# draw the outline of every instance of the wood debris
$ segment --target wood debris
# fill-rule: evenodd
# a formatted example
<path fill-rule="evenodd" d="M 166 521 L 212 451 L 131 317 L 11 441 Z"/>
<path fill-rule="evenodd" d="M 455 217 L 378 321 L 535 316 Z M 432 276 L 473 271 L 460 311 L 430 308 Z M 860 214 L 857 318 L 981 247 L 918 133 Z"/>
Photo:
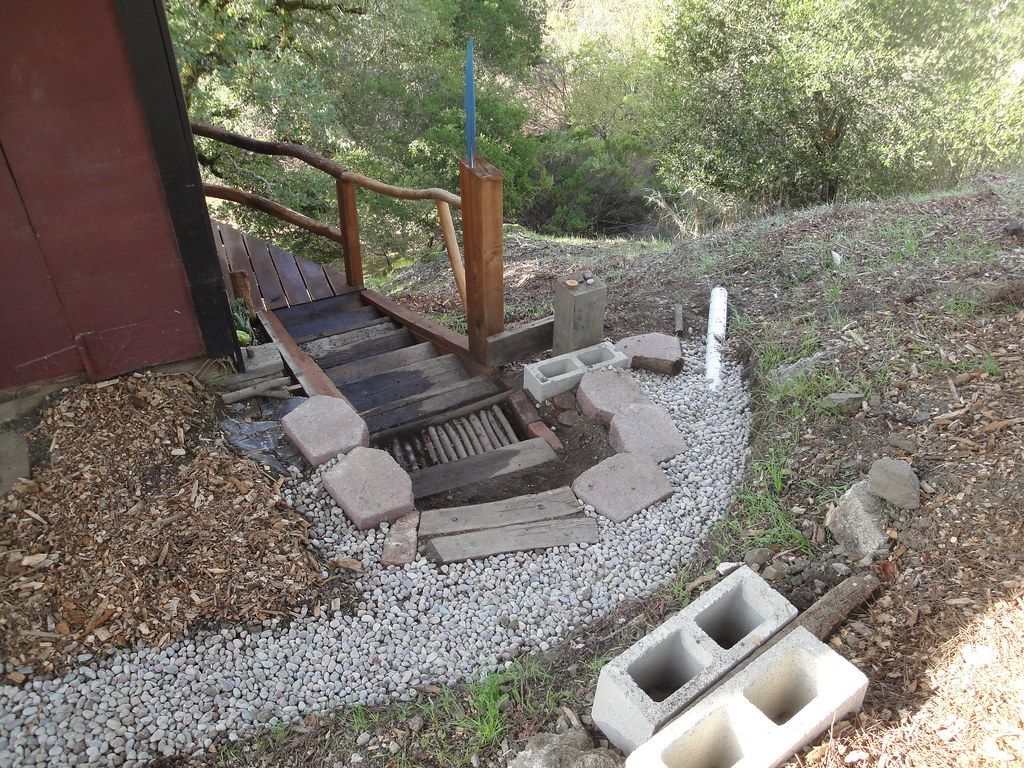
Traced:
<path fill-rule="evenodd" d="M 47 409 L 31 437 L 50 440 L 49 462 L 35 468 L 32 481 L 19 483 L 4 500 L 0 517 L 0 653 L 16 667 L 28 666 L 45 673 L 76 663 L 76 656 L 127 646 L 139 640 L 160 646 L 203 621 L 222 620 L 253 622 L 285 613 L 319 582 L 320 568 L 303 545 L 306 522 L 285 506 L 278 491 L 264 480 L 256 465 L 213 445 L 201 432 L 213 398 L 190 377 L 135 374 L 116 381 L 77 387 Z"/>

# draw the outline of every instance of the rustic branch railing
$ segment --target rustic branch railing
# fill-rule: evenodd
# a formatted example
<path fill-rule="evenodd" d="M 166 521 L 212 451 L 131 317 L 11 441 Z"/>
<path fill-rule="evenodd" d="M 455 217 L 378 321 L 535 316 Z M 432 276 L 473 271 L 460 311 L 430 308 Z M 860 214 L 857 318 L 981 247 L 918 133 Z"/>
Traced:
<path fill-rule="evenodd" d="M 489 338 L 504 331 L 504 303 L 502 237 L 502 176 L 496 168 L 479 157 L 471 169 L 464 161 L 459 172 L 463 198 L 441 188 L 411 189 L 394 186 L 351 171 L 306 147 L 298 144 L 257 140 L 221 128 L 191 121 L 193 134 L 257 153 L 295 158 L 336 178 L 340 228 L 328 225 L 261 196 L 224 186 L 204 184 L 205 195 L 243 204 L 342 244 L 347 282 L 354 287 L 363 288 L 363 273 L 356 198 L 356 186 L 392 197 L 409 200 L 435 200 L 441 231 L 459 293 L 467 316 L 469 357 L 480 365 L 489 365 Z M 450 206 L 461 207 L 464 236 L 464 256 L 460 252 Z"/>

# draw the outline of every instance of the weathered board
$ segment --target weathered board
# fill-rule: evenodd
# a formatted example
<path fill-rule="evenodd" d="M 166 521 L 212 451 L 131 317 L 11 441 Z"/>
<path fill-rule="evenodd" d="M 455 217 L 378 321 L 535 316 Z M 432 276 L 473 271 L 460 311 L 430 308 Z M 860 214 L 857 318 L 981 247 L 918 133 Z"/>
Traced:
<path fill-rule="evenodd" d="M 358 292 L 349 292 L 341 295 L 323 299 L 317 301 L 276 310 L 275 314 L 286 328 L 310 321 L 325 318 L 337 313 L 341 313 L 367 306 L 362 302 Z"/>
<path fill-rule="evenodd" d="M 435 387 L 401 400 L 389 403 L 360 412 L 372 435 L 382 430 L 404 425 L 428 417 L 445 413 L 454 408 L 471 403 L 494 394 L 499 390 L 499 386 L 491 379 L 484 377 L 476 377 Z"/>
<path fill-rule="evenodd" d="M 339 388 L 357 411 L 364 411 L 384 405 L 397 402 L 423 393 L 432 388 L 457 382 L 468 378 L 465 367 L 454 353 L 394 368 L 387 372 L 371 376 Z"/>
<path fill-rule="evenodd" d="M 475 532 L 435 537 L 428 542 L 427 547 L 440 562 L 447 563 L 481 558 L 497 554 L 584 543 L 592 544 L 600 540 L 597 520 L 587 517 L 573 518 L 559 518 L 516 524 Z"/>
<path fill-rule="evenodd" d="M 349 362 L 380 353 L 401 348 L 415 343 L 411 334 L 405 329 L 400 329 L 378 336 L 353 343 L 336 350 L 317 359 L 318 364 L 325 370 L 339 366 Z"/>
<path fill-rule="evenodd" d="M 543 438 L 534 438 L 525 441 L 456 461 L 427 468 L 411 473 L 414 497 L 420 498 L 556 460 L 558 456 Z"/>
<path fill-rule="evenodd" d="M 437 357 L 438 353 L 435 347 L 429 342 L 423 342 L 411 346 L 370 356 L 339 366 L 330 369 L 326 372 L 339 387 L 403 366 Z"/>
<path fill-rule="evenodd" d="M 421 538 L 501 527 L 516 523 L 533 522 L 576 514 L 580 508 L 579 501 L 568 486 L 535 494 L 525 495 L 489 503 L 425 511 L 421 513 L 419 533 Z"/>
<path fill-rule="evenodd" d="M 390 319 L 383 316 L 374 307 L 363 307 L 298 324 L 284 324 L 290 334 L 297 343 L 304 346 L 308 353 L 314 356 L 327 353 L 338 347 L 351 343 L 354 339 L 346 337 L 346 333 L 366 327 L 382 323 L 391 323 Z"/>
<path fill-rule="evenodd" d="M 424 417 L 393 428 L 382 430 L 374 434 L 374 442 L 380 444 L 402 434 L 447 422 L 451 419 L 476 413 L 485 408 L 489 408 L 493 405 L 501 405 L 508 397 L 508 391 L 503 391 L 460 407 L 452 409 L 443 413 Z"/>

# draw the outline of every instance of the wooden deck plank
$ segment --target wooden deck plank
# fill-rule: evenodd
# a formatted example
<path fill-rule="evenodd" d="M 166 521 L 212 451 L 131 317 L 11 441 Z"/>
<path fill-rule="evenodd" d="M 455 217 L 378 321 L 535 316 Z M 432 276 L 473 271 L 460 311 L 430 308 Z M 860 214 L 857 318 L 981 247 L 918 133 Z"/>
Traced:
<path fill-rule="evenodd" d="M 534 438 L 519 443 L 452 462 L 427 468 L 411 473 L 414 497 L 419 498 L 433 495 L 476 482 L 482 481 L 556 460 L 558 456 L 543 438 Z"/>
<path fill-rule="evenodd" d="M 303 276 L 296 262 L 297 258 L 292 254 L 272 245 L 268 245 L 268 251 L 281 283 L 290 306 L 308 303 L 312 300 L 307 289 Z"/>
<path fill-rule="evenodd" d="M 437 357 L 439 354 L 434 346 L 428 342 L 423 342 L 411 346 L 374 355 L 329 369 L 325 371 L 335 384 L 340 388 L 348 384 L 403 366 Z"/>
<path fill-rule="evenodd" d="M 335 296 L 335 292 L 326 275 L 323 266 L 296 255 L 295 260 L 310 296 L 314 302 L 318 300 Z"/>
<path fill-rule="evenodd" d="M 411 397 L 441 385 L 451 384 L 468 378 L 468 373 L 457 356 L 451 354 L 392 368 L 385 372 L 339 387 L 343 394 L 358 411 L 364 411 Z"/>
<path fill-rule="evenodd" d="M 218 220 L 211 219 L 212 234 L 218 257 L 223 283 L 231 298 L 235 298 L 231 290 L 230 271 L 228 264 L 227 254 L 220 229 L 222 225 Z"/>
<path fill-rule="evenodd" d="M 363 340 L 349 345 L 317 360 L 321 368 L 327 370 L 361 358 L 413 345 L 415 341 L 411 334 L 405 328 L 376 337 Z"/>
<path fill-rule="evenodd" d="M 393 323 L 374 308 L 368 306 L 348 311 L 311 319 L 301 323 L 287 323 L 286 326 L 297 343 L 301 344 L 322 339 L 321 348 L 326 351 L 330 345 L 328 338 L 341 337 L 347 332 L 384 322 Z M 337 347 L 348 343 L 343 338 L 336 338 Z M 307 349 L 310 354 L 316 357 L 320 354 Z"/>
<path fill-rule="evenodd" d="M 358 292 L 352 292 L 291 307 L 282 308 L 275 311 L 275 316 L 287 327 L 313 319 L 327 317 L 333 314 L 344 312 L 366 306 L 361 300 Z"/>
<path fill-rule="evenodd" d="M 268 308 L 272 310 L 289 305 L 287 298 L 270 254 L 268 244 L 242 231 L 241 236 L 251 261 L 260 292 Z"/>
<path fill-rule="evenodd" d="M 250 286 L 254 293 L 253 302 L 257 311 L 265 309 L 267 305 L 262 293 L 253 268 L 249 254 L 240 231 L 222 223 L 220 229 L 223 238 L 229 271 L 243 271 L 247 273 Z"/>
<path fill-rule="evenodd" d="M 593 544 L 599 541 L 599 531 L 597 521 L 587 517 L 553 519 L 509 525 L 489 530 L 431 538 L 427 546 L 441 563 L 449 563 L 482 558 L 498 554 L 584 543 Z"/>
<path fill-rule="evenodd" d="M 382 430 L 397 427 L 435 415 L 442 414 L 454 408 L 467 404 L 496 393 L 500 387 L 490 379 L 485 377 L 475 377 L 469 379 L 433 388 L 405 399 L 361 412 L 372 436 Z"/>
<path fill-rule="evenodd" d="M 336 294 L 340 295 L 349 290 L 362 290 L 362 286 L 351 286 L 347 281 L 345 274 L 329 267 L 324 267 L 324 273 Z"/>
<path fill-rule="evenodd" d="M 271 311 L 257 313 L 259 318 L 272 341 L 276 342 L 282 356 L 308 395 L 324 395 L 338 397 L 343 397 L 341 393 L 319 367 L 291 338 L 284 327 Z"/>
<path fill-rule="evenodd" d="M 419 534 L 421 538 L 495 528 L 517 523 L 533 522 L 576 514 L 580 511 L 579 503 L 569 486 L 538 493 L 520 496 L 489 503 L 422 511 L 420 519 Z"/>

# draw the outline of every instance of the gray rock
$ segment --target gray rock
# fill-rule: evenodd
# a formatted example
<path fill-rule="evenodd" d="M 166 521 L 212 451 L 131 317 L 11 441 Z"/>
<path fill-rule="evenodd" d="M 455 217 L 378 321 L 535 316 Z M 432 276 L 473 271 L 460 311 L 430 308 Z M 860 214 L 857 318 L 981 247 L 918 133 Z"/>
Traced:
<path fill-rule="evenodd" d="M 525 750 L 519 753 L 510 764 L 510 768 L 621 768 L 624 764 L 624 759 L 616 752 L 608 748 L 595 748 L 592 740 L 585 729 L 577 726 L 561 734 L 541 733 L 530 739 Z"/>
<path fill-rule="evenodd" d="M 743 559 L 744 563 L 749 566 L 763 566 L 769 563 L 776 553 L 770 548 L 763 547 L 749 550 L 744 554 Z"/>
<path fill-rule="evenodd" d="M 917 442 L 915 438 L 897 433 L 892 433 L 888 439 L 889 445 L 907 454 L 914 454 L 917 450 Z"/>
<path fill-rule="evenodd" d="M 882 519 L 883 504 L 880 499 L 868 490 L 869 481 L 860 481 L 852 486 L 840 499 L 835 508 L 826 516 L 826 525 L 839 543 L 853 556 L 859 558 L 868 556 L 884 547 L 888 542 Z"/>
<path fill-rule="evenodd" d="M 907 462 L 885 457 L 873 462 L 868 474 L 868 490 L 873 494 L 901 508 L 908 509 L 916 509 L 920 507 L 920 482 L 913 470 Z"/>
<path fill-rule="evenodd" d="M 826 409 L 848 416 L 857 413 L 866 399 L 862 393 L 850 392 L 843 392 L 841 393 L 833 393 L 827 396 L 820 401 L 821 406 Z"/>

